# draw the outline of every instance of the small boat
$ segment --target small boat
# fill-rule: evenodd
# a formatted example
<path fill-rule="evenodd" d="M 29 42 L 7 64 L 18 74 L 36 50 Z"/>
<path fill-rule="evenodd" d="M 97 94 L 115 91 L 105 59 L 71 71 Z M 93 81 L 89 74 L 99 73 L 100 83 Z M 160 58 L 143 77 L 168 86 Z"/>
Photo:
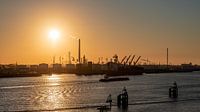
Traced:
<path fill-rule="evenodd" d="M 105 78 L 98 80 L 101 82 L 105 82 L 118 81 L 125 81 L 130 79 L 127 77 L 112 77 L 110 78 Z"/>
<path fill-rule="evenodd" d="M 108 112 L 106 111 L 110 110 L 112 109 L 108 107 L 104 105 L 104 106 L 99 107 L 96 109 L 101 111 L 99 112 L 105 112 L 103 111 Z"/>

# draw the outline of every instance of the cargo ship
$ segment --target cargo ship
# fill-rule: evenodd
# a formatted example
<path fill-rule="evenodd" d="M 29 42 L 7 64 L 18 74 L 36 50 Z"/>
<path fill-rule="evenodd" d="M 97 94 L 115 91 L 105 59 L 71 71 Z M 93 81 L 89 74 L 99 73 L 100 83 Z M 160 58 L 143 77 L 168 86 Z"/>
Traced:
<path fill-rule="evenodd" d="M 142 75 L 144 72 L 144 68 L 142 67 L 140 67 L 136 65 L 139 60 L 140 60 L 141 56 L 140 55 L 134 63 L 133 60 L 135 56 L 136 55 L 133 55 L 131 60 L 129 60 L 131 57 L 131 55 L 127 56 L 129 57 L 125 56 L 120 63 L 118 60 L 118 56 L 116 54 L 114 57 L 113 55 L 114 61 L 115 62 L 109 62 L 108 65 L 108 70 L 106 71 L 106 75 L 109 76 L 118 76 L 133 75 Z"/>
<path fill-rule="evenodd" d="M 130 79 L 127 77 L 107 77 L 109 78 L 105 78 L 98 80 L 101 82 L 107 82 L 120 81 L 126 81 Z"/>
<path fill-rule="evenodd" d="M 117 54 L 113 56 L 113 62 L 111 59 L 111 61 L 104 64 L 94 64 L 91 62 L 86 63 L 88 64 L 77 64 L 76 67 L 75 74 L 80 75 L 96 75 L 105 74 L 109 77 L 110 76 L 116 76 L 133 75 L 142 75 L 144 72 L 144 68 L 136 65 L 139 60 L 141 56 L 139 56 L 137 60 L 134 63 L 133 60 L 135 56 L 135 55 L 132 56 L 132 60 L 131 58 L 130 60 L 131 56 L 130 54 L 127 58 L 127 56 L 124 57 L 121 62 L 119 62 Z"/>
<path fill-rule="evenodd" d="M 113 68 L 115 69 L 110 69 L 106 71 L 106 75 L 109 76 L 119 76 L 134 75 L 142 75 L 144 72 L 144 68 L 142 67 L 131 65 L 124 65 L 118 64 L 114 66 L 117 66 Z"/>

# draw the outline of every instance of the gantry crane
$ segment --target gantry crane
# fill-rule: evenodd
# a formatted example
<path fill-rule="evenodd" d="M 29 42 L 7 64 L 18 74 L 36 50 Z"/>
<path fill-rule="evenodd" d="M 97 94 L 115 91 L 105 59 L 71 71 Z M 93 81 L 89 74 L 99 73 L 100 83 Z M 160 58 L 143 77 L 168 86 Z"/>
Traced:
<path fill-rule="evenodd" d="M 128 62 L 131 56 L 132 55 L 129 55 L 125 63 L 124 62 L 125 66 Z"/>
<path fill-rule="evenodd" d="M 137 60 L 134 62 L 134 66 L 135 66 L 141 57 L 140 55 Z"/>
<path fill-rule="evenodd" d="M 133 55 L 131 61 L 130 59 L 129 65 L 131 65 L 135 57 L 135 55 Z"/>

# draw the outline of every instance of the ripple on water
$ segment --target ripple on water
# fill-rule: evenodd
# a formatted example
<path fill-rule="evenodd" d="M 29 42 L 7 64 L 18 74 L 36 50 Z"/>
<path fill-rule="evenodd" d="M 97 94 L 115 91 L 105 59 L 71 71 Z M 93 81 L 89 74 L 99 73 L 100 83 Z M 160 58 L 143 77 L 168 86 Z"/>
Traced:
<path fill-rule="evenodd" d="M 60 111 L 70 109 L 95 108 L 92 110 L 96 110 L 95 107 L 104 104 L 108 94 L 112 93 L 113 103 L 116 104 L 116 97 L 121 91 L 124 86 L 126 86 L 128 91 L 130 100 L 129 101 L 131 104 L 144 103 L 145 106 L 136 105 L 138 106 L 133 106 L 136 110 L 141 111 L 148 110 L 147 107 L 153 110 L 156 112 L 155 108 L 159 110 L 163 108 L 162 107 L 157 106 L 161 104 L 156 104 L 148 105 L 148 107 L 145 103 L 152 101 L 158 102 L 171 100 L 168 97 L 168 88 L 175 79 L 178 83 L 180 94 L 180 99 L 196 98 L 200 98 L 200 86 L 199 84 L 200 80 L 197 76 L 193 74 L 185 75 L 181 74 L 177 75 L 167 74 L 154 74 L 152 75 L 145 75 L 138 77 L 130 77 L 130 81 L 104 83 L 97 81 L 104 76 L 94 76 L 90 77 L 70 75 L 61 75 L 55 76 L 56 78 L 40 77 L 26 78 L 0 79 L 0 111 L 17 110 L 56 110 Z M 162 104 L 166 107 L 170 108 L 173 106 L 170 104 Z M 173 109 L 169 111 L 176 112 Z M 190 102 L 195 103 L 191 99 Z M 189 103 L 186 105 L 189 107 Z M 178 110 L 177 112 L 182 112 Z"/>

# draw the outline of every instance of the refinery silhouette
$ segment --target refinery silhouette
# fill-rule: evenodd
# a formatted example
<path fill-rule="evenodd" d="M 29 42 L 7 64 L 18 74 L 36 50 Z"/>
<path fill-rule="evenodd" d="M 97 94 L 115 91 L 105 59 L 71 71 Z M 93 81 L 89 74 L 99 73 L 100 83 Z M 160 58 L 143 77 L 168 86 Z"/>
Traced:
<path fill-rule="evenodd" d="M 0 65 L 0 77 L 27 77 L 40 76 L 45 74 L 47 75 L 58 74 L 62 74 L 67 73 L 67 74 L 88 75 L 100 75 L 115 76 L 136 75 L 141 75 L 145 73 L 161 73 L 182 72 L 187 72 L 198 71 L 200 70 L 200 66 L 196 65 L 192 65 L 192 63 L 187 64 L 175 65 L 169 65 L 169 61 L 168 57 L 169 53 L 168 47 L 167 49 L 166 64 L 152 64 L 148 62 L 151 62 L 147 59 L 141 59 L 141 55 L 136 58 L 136 55 L 132 55 L 124 56 L 121 61 L 116 53 L 108 62 L 108 58 L 104 63 L 100 58 L 98 63 L 95 63 L 87 60 L 85 55 L 84 54 L 82 58 L 81 56 L 81 41 L 82 40 L 78 39 L 78 57 L 76 60 L 73 56 L 72 58 L 70 51 L 68 54 L 68 63 L 64 64 L 62 62 L 62 58 L 60 55 L 59 59 L 59 63 L 56 62 L 56 58 L 54 55 L 52 64 L 42 63 L 34 65 L 25 65 L 17 64 Z M 140 60 L 145 62 L 147 63 L 142 64 L 138 64 Z"/>

